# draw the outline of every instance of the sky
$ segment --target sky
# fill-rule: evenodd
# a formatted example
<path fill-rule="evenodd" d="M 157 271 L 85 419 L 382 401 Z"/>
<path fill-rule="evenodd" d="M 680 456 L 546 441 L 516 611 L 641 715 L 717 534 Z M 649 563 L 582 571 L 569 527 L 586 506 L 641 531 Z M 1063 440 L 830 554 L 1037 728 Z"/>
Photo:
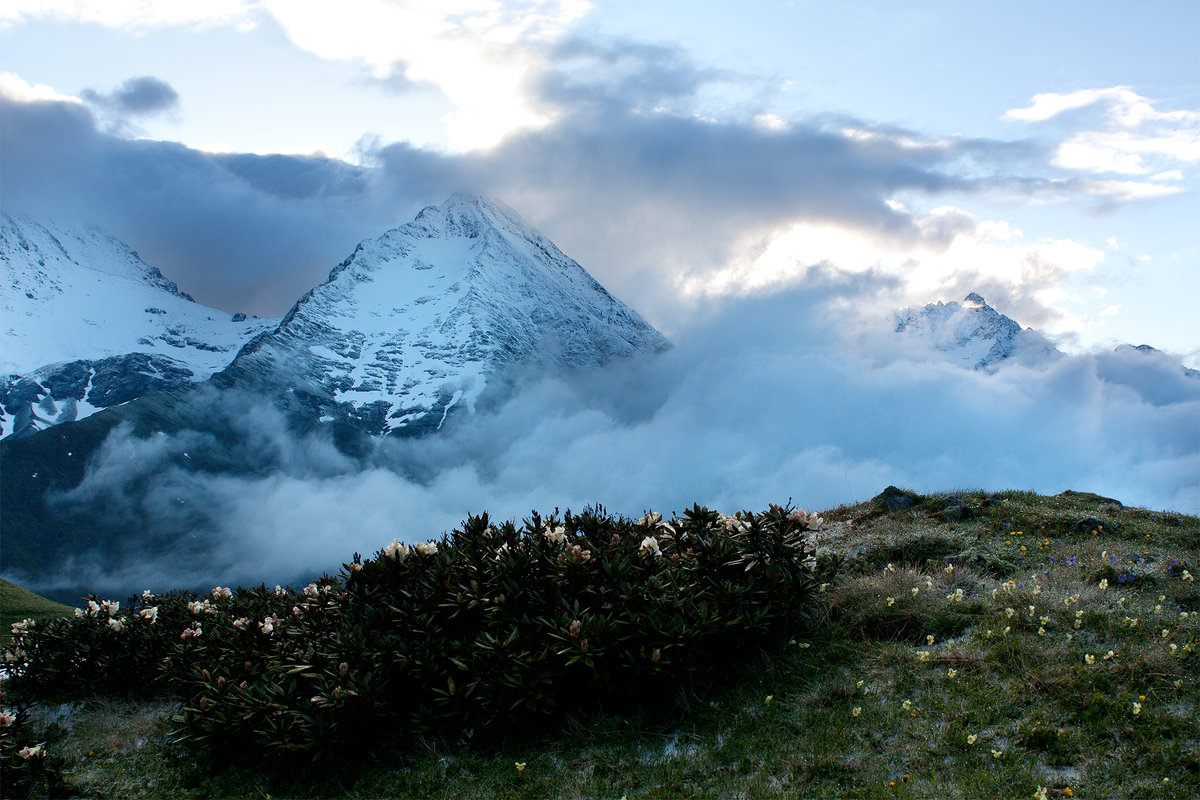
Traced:
<path fill-rule="evenodd" d="M 775 294 L 803 284 L 812 267 L 888 277 L 854 305 L 880 311 L 980 293 L 995 307 L 1076 351 L 1143 341 L 1200 363 L 1200 327 L 1188 321 L 1200 286 L 1194 219 L 1200 160 L 1200 4 L 1192 0 L 1125 2 L 655 2 L 564 0 L 348 0 L 336 4 L 291 0 L 11 0 L 0 7 L 1 204 L 5 210 L 98 224 L 124 240 L 201 302 L 223 309 L 277 317 L 366 238 L 377 236 L 461 188 L 490 194 L 511 206 L 670 337 L 737 297 Z"/>
<path fill-rule="evenodd" d="M 508 204 L 676 343 L 661 360 L 589 376 L 532 376 L 514 401 L 445 436 L 379 443 L 353 459 L 319 436 L 297 440 L 270 408 L 214 400 L 214 414 L 243 437 L 251 475 L 198 475 L 178 468 L 182 455 L 213 444 L 198 430 L 143 441 L 119 428 L 90 463 L 85 481 L 63 502 L 131 503 L 127 525 L 192 540 L 206 524 L 224 554 L 205 573 L 217 581 L 280 579 L 401 539 L 427 538 L 484 509 L 502 518 L 599 502 L 620 514 L 679 511 L 697 501 L 728 512 L 792 499 L 810 509 L 867 499 L 890 483 L 928 492 L 973 488 L 1093 491 L 1146 507 L 1200 513 L 1200 392 L 1178 363 L 1200 367 L 1198 211 L 1200 180 L 1200 4 L 1194 0 L 1011 2 L 749 2 L 269 0 L 8 0 L 0 6 L 0 206 L 4 211 L 104 227 L 201 302 L 227 311 L 279 316 L 364 241 L 465 189 Z M 1040 369 L 1017 365 L 979 374 L 885 342 L 894 309 L 961 299 L 974 290 L 1004 314 L 1046 333 L 1068 356 Z M 195 579 L 171 558 L 109 567 L 117 583 Z M 94 580 L 86 554 L 61 579 Z M 1161 356 L 1113 348 L 1125 342 L 1159 347 Z"/>

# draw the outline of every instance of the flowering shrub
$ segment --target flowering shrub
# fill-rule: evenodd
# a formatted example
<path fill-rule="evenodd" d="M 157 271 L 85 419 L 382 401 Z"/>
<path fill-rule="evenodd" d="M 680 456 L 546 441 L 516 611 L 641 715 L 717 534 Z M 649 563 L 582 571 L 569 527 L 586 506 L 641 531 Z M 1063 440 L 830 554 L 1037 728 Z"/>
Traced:
<path fill-rule="evenodd" d="M 493 526 L 485 515 L 471 518 L 441 541 L 405 545 L 396 540 L 365 560 L 357 555 L 337 576 L 325 576 L 301 590 L 219 589 L 204 599 L 184 594 L 136 599 L 125 613 L 97 602 L 72 620 L 47 623 L 19 637 L 16 681 L 25 690 L 82 690 L 89 681 L 97 691 L 156 683 L 180 696 L 179 739 L 205 750 L 318 755 L 430 733 L 501 734 L 552 720 L 581 709 L 615 709 L 660 701 L 687 676 L 729 662 L 772 632 L 792 631 L 805 622 L 816 569 L 810 534 L 823 520 L 798 510 L 773 505 L 766 513 L 725 516 L 697 506 L 669 523 L 656 513 L 631 522 L 596 510 Z M 88 677 L 79 683 L 65 671 L 82 664 Z"/>
<path fill-rule="evenodd" d="M 22 704 L 11 704 L 6 692 L 0 690 L 0 796 L 8 798 L 40 796 L 63 796 L 67 794 L 62 778 L 62 759 L 48 753 L 44 741 L 40 742 L 29 721 L 27 710 Z"/>

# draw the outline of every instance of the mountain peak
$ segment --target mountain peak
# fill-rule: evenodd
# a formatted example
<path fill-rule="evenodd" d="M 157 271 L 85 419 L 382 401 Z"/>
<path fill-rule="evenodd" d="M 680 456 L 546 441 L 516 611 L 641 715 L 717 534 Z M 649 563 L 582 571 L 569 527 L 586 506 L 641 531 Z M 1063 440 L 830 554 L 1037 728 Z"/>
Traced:
<path fill-rule="evenodd" d="M 669 346 L 663 336 L 607 291 L 579 265 L 500 202 L 464 191 L 450 196 L 442 205 L 425 207 L 412 222 L 360 244 L 354 253 L 292 309 L 277 330 L 246 347 L 227 371 L 229 381 L 248 380 L 281 397 L 291 386 L 304 395 L 302 417 L 327 421 L 346 420 L 371 433 L 421 432 L 440 427 L 452 409 L 473 409 L 486 387 L 490 398 L 508 390 L 523 367 L 543 372 L 557 368 L 598 365 L 637 354 L 658 352 Z"/>
<path fill-rule="evenodd" d="M 972 292 L 964 298 L 964 303 L 980 307 L 985 307 L 987 306 L 986 302 L 982 296 L 975 292 Z"/>

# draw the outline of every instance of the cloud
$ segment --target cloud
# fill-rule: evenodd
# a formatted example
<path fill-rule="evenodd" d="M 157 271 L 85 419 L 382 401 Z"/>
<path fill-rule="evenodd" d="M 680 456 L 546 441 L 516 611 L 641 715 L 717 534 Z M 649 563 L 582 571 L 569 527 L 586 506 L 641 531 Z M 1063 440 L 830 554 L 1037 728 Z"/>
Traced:
<path fill-rule="evenodd" d="M 617 513 L 678 512 L 696 502 L 730 512 L 788 500 L 813 510 L 867 499 L 890 483 L 928 492 L 970 489 L 1091 490 L 1131 504 L 1196 513 L 1200 489 L 1200 380 L 1183 376 L 1176 359 L 1136 350 L 1066 357 L 1041 370 L 1015 364 L 988 375 L 885 347 L 849 346 L 838 332 L 843 305 L 857 287 L 829 282 L 821 288 L 739 300 L 680 337 L 674 350 L 652 361 L 560 376 L 529 376 L 513 400 L 428 439 L 375 441 L 352 457 L 337 450 L 326 435 L 294 436 L 277 412 L 253 398 L 214 394 L 195 400 L 192 413 L 209 419 L 196 430 L 142 439 L 119 427 L 90 463 L 82 486 L 63 499 L 83 514 L 99 498 L 109 504 L 104 515 L 88 515 L 128 529 L 150 530 L 156 547 L 107 564 L 85 553 L 57 575 L 60 582 L 107 580 L 134 588 L 306 579 L 359 553 L 370 554 L 395 536 L 407 542 L 437 536 L 473 512 L 518 519 L 533 509 L 573 508 L 599 503 Z M 236 471 L 211 467 L 217 463 L 238 465 Z"/>
<path fill-rule="evenodd" d="M 89 90 L 82 92 L 82 98 L 90 103 L 123 116 L 128 115 L 147 115 L 161 113 L 176 107 L 179 101 L 179 95 L 169 84 L 151 76 L 143 76 L 126 80 L 119 88 L 111 92 L 105 93 Z"/>
<path fill-rule="evenodd" d="M 164 26 L 187 25 L 247 24 L 257 3 L 253 0 L 203 0 L 160 2 L 152 0 L 44 0 L 9 0 L 0 7 L 0 28 L 26 21 L 48 18 L 89 23 L 130 30 L 142 30 Z"/>
<path fill-rule="evenodd" d="M 1109 88 L 1079 90 L 1074 92 L 1037 94 L 1028 107 L 1008 110 L 1003 117 L 1010 120 L 1029 123 L 1057 123 L 1066 129 L 1065 137 L 1058 143 L 1054 159 L 1056 166 L 1073 171 L 1131 176 L 1149 176 L 1153 180 L 1176 185 L 1162 185 L 1126 180 L 1095 180 L 1081 183 L 1083 190 L 1119 203 L 1170 195 L 1183 191 L 1181 166 L 1193 166 L 1200 161 L 1200 112 L 1188 110 L 1159 110 L 1160 103 L 1137 93 L 1130 87 L 1118 86 Z"/>

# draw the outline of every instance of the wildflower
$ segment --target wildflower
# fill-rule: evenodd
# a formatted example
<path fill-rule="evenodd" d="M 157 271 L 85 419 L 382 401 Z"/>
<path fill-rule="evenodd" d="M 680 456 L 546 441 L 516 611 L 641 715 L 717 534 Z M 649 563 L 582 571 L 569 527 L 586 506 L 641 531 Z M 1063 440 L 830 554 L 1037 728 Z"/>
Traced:
<path fill-rule="evenodd" d="M 212 589 L 212 596 L 216 599 L 232 599 L 232 592 L 230 588 L 217 586 Z"/>
<path fill-rule="evenodd" d="M 418 555 L 425 556 L 430 556 L 436 554 L 438 551 L 438 544 L 433 541 L 428 542 L 415 542 L 412 548 Z"/>
<path fill-rule="evenodd" d="M 1107 578 L 1104 578 L 1099 581 L 1098 588 L 1102 590 L 1106 590 L 1108 586 Z"/>
<path fill-rule="evenodd" d="M 35 624 L 35 620 L 27 618 L 11 625 L 11 631 L 14 636 L 22 634 L 26 631 L 28 627 Z"/>
<path fill-rule="evenodd" d="M 1003 758 L 1004 752 L 996 749 L 992 749 L 991 752 L 993 758 L 998 759 Z"/>
<path fill-rule="evenodd" d="M 18 751 L 17 755 L 24 760 L 28 760 L 37 757 L 44 757 L 45 754 L 40 744 L 32 747 L 27 746 Z"/>
<path fill-rule="evenodd" d="M 889 607 L 893 606 L 895 602 L 895 598 L 890 596 L 886 598 L 886 605 Z"/>
<path fill-rule="evenodd" d="M 661 513 L 656 512 L 651 512 L 639 519 L 637 524 L 643 526 L 653 526 L 658 524 L 662 519 Z M 555 530 L 562 530 L 560 528 Z"/>
<path fill-rule="evenodd" d="M 929 651 L 918 651 L 919 660 L 922 662 L 927 662 L 931 659 L 931 655 Z"/>
<path fill-rule="evenodd" d="M 1160 613 L 1162 608 L 1161 604 L 1158 604 L 1154 606 L 1154 610 L 1153 610 L 1156 615 Z"/>
<path fill-rule="evenodd" d="M 119 609 L 120 604 L 119 601 L 113 601 L 105 600 L 101 601 L 100 605 L 105 611 L 108 616 L 113 616 Z"/>
<path fill-rule="evenodd" d="M 1003 630 L 1003 635 L 1007 635 L 1011 630 L 1011 626 L 1006 626 Z"/>
<path fill-rule="evenodd" d="M 273 592 L 277 596 L 281 596 L 287 593 L 284 589 L 278 584 L 274 586 Z"/>
<path fill-rule="evenodd" d="M 80 608 L 74 608 L 74 616 L 77 618 L 82 618 L 86 616 L 84 611 Z"/>
<path fill-rule="evenodd" d="M 557 526 L 550 530 L 547 530 L 544 534 L 544 538 L 552 544 L 564 544 L 567 538 L 565 527 L 561 526 Z M 648 517 L 643 517 L 639 524 L 647 524 Z M 661 519 L 660 514 L 658 519 Z"/>
<path fill-rule="evenodd" d="M 1085 654 L 1085 663 L 1088 665 L 1093 665 L 1095 661 L 1094 655 L 1090 654 Z"/>
<path fill-rule="evenodd" d="M 642 540 L 640 547 L 640 552 L 643 556 L 656 557 L 662 554 L 656 538 L 648 536 Z"/>
<path fill-rule="evenodd" d="M 830 584 L 828 583 L 821 583 L 818 588 L 818 592 L 824 593 L 828 588 Z"/>
<path fill-rule="evenodd" d="M 185 628 L 180 635 L 180 640 L 187 641 L 199 637 L 202 633 L 202 628 L 200 624 L 196 623 L 194 628 L 192 627 Z"/>
<path fill-rule="evenodd" d="M 975 734 L 968 735 L 966 740 L 968 745 L 972 745 L 976 743 L 978 736 Z"/>
<path fill-rule="evenodd" d="M 957 677 L 958 673 L 957 669 L 952 668 L 948 668 L 947 673 L 947 677 L 952 679 Z"/>
<path fill-rule="evenodd" d="M 1140 715 L 1142 707 L 1142 703 L 1134 701 L 1132 704 L 1132 715 L 1136 716 Z"/>
<path fill-rule="evenodd" d="M 9 727 L 12 723 L 16 721 L 16 715 L 12 712 L 6 709 L 2 709 L 0 712 L 0 727 Z"/>
<path fill-rule="evenodd" d="M 523 772 L 526 767 L 526 762 L 514 762 L 514 765 L 518 773 L 519 772 Z"/>
<path fill-rule="evenodd" d="M 117 618 L 110 618 L 108 621 L 108 625 L 113 631 L 118 633 L 122 631 L 124 626 L 124 620 Z"/>
<path fill-rule="evenodd" d="M 1169 649 L 1172 654 L 1175 654 L 1178 648 L 1176 644 L 1174 643 L 1169 644 Z"/>
<path fill-rule="evenodd" d="M 259 626 L 263 634 L 268 635 L 272 635 L 274 628 L 274 621 L 272 617 L 266 617 L 263 622 L 259 623 Z"/>
<path fill-rule="evenodd" d="M 916 597 L 919 593 L 919 588 L 917 587 L 913 587 L 911 591 L 912 596 Z"/>
<path fill-rule="evenodd" d="M 236 618 L 232 623 L 234 627 L 240 630 L 244 630 L 251 622 L 250 618 L 245 617 Z"/>
<path fill-rule="evenodd" d="M 1181 576 L 1182 580 L 1187 581 L 1193 581 L 1194 579 L 1193 575 L 1186 569 L 1183 569 Z"/>
<path fill-rule="evenodd" d="M 952 573 L 954 569 L 954 565 L 953 564 L 949 564 L 945 567 L 944 571 L 947 575 Z"/>
<path fill-rule="evenodd" d="M 856 688 L 862 688 L 864 684 L 864 680 L 858 680 L 856 683 Z"/>
<path fill-rule="evenodd" d="M 303 588 L 302 592 L 305 596 L 314 598 L 319 595 L 319 589 L 315 583 L 311 583 Z"/>
<path fill-rule="evenodd" d="M 1115 652 L 1113 650 L 1109 650 L 1102 659 L 1105 660 L 1110 660 L 1115 656 Z"/>
<path fill-rule="evenodd" d="M 1007 618 L 1012 618 L 1015 614 L 1014 608 L 1007 607 L 1004 612 L 1004 616 Z"/>
<path fill-rule="evenodd" d="M 1074 793 L 1072 789 L 1068 786 L 1062 791 L 1066 797 L 1074 797 Z"/>
<path fill-rule="evenodd" d="M 932 646 L 935 641 L 935 636 L 931 634 L 926 636 L 927 645 Z"/>
<path fill-rule="evenodd" d="M 1045 635 L 1046 631 L 1044 627 L 1045 626 L 1039 628 L 1036 635 L 1040 636 L 1040 637 Z"/>
<path fill-rule="evenodd" d="M 852 717 L 857 717 L 861 715 L 862 711 L 862 707 L 854 707 L 852 710 Z"/>
<path fill-rule="evenodd" d="M 773 695 L 767 695 L 764 702 L 769 705 L 773 700 Z"/>
<path fill-rule="evenodd" d="M 907 699 L 902 703 L 903 710 L 907 711 L 911 710 L 912 706 L 912 701 Z"/>
<path fill-rule="evenodd" d="M 139 617 L 147 620 L 151 623 L 156 622 L 158 610 L 158 606 L 153 606 L 151 607 L 144 608 L 139 611 Z"/>
<path fill-rule="evenodd" d="M 1035 792 L 1033 796 L 1035 800 L 1047 800 L 1047 788 L 1044 786 L 1040 786 Z"/>
<path fill-rule="evenodd" d="M 957 588 L 953 594 L 947 595 L 947 599 L 956 602 L 961 602 L 964 598 L 964 592 L 962 588 Z"/>
<path fill-rule="evenodd" d="M 1044 626 L 1049 624 L 1050 620 L 1048 616 L 1042 616 L 1039 621 L 1040 621 L 1040 624 Z"/>
<path fill-rule="evenodd" d="M 410 552 L 410 548 L 406 545 L 400 543 L 398 539 L 393 539 L 392 542 L 384 547 L 382 553 L 384 556 L 402 561 L 406 559 Z M 275 593 L 280 594 L 278 585 Z"/>
<path fill-rule="evenodd" d="M 890 572 L 894 572 L 895 568 L 893 564 L 889 562 L 885 567 L 884 570 L 885 573 Z"/>
<path fill-rule="evenodd" d="M 933 582 L 931 578 L 927 576 L 925 579 L 926 587 L 928 589 L 932 589 L 933 586 Z"/>

